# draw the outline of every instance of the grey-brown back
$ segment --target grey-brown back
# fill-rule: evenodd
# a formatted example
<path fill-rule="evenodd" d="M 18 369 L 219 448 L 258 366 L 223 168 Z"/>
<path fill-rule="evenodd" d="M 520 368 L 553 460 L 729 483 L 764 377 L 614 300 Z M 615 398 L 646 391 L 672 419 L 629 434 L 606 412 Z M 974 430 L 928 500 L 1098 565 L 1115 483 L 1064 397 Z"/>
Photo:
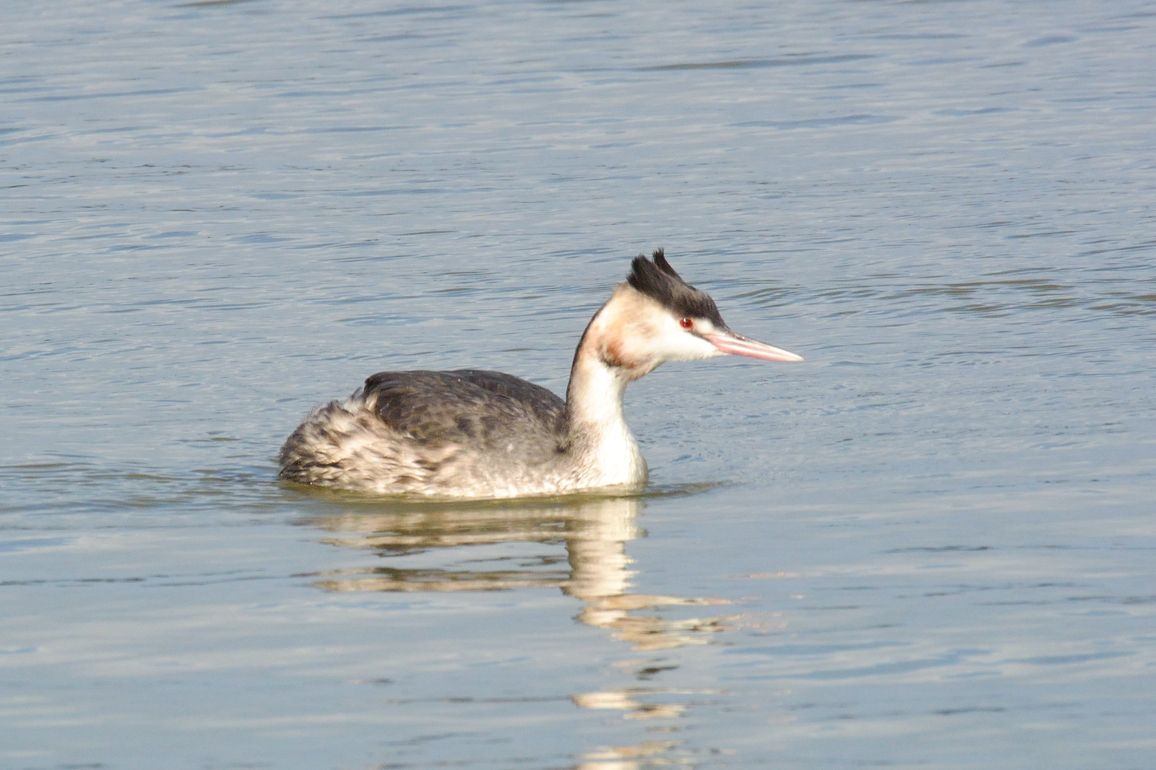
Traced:
<path fill-rule="evenodd" d="M 566 403 L 547 389 L 508 374 L 478 370 L 381 372 L 368 377 L 360 395 L 384 423 L 424 444 L 450 442 L 482 452 L 538 458 L 566 450 Z"/>

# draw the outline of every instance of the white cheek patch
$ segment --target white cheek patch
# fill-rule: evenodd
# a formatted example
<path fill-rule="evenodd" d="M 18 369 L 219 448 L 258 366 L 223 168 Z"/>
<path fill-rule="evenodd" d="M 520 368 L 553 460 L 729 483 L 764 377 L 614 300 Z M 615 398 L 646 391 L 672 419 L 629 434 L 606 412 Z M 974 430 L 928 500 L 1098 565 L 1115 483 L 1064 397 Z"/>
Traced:
<path fill-rule="evenodd" d="M 693 332 L 708 333 L 715 329 L 709 321 L 695 320 L 694 332 L 683 330 L 678 320 L 672 317 L 663 323 L 652 343 L 656 353 L 666 360 L 683 361 L 698 360 L 721 354 L 713 345 Z"/>
<path fill-rule="evenodd" d="M 694 324 L 694 331 L 699 334 L 711 334 L 717 331 L 714 325 L 711 321 L 704 319 L 695 319 Z"/>

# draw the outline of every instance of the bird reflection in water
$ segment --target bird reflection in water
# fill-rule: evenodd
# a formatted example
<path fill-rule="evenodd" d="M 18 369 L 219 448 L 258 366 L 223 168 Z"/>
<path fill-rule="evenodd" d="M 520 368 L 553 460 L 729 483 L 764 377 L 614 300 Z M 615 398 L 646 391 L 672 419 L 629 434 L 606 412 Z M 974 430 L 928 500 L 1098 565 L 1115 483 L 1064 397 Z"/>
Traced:
<path fill-rule="evenodd" d="M 337 546 L 376 550 L 379 555 L 396 559 L 420 554 L 426 565 L 410 567 L 381 566 L 355 571 L 334 571 L 319 575 L 318 587 L 328 591 L 447 592 L 509 590 L 530 587 L 557 587 L 583 604 L 576 618 L 586 625 L 606 630 L 638 651 L 653 651 L 705 643 L 739 618 L 732 616 L 676 619 L 646 612 L 660 607 L 729 604 L 725 600 L 631 593 L 632 560 L 626 553 L 626 543 L 645 534 L 636 521 L 645 501 L 636 497 L 561 501 L 407 506 L 381 513 L 344 513 L 313 518 L 306 523 L 333 534 L 322 541 Z M 573 702 L 582 708 L 620 710 L 628 720 L 678 717 L 688 708 L 686 703 L 669 702 L 670 696 L 702 696 L 704 691 L 633 687 L 572 695 Z M 512 568 L 512 558 L 477 561 L 466 557 L 469 548 L 513 543 L 564 544 L 566 562 L 559 551 L 522 559 Z M 620 759 L 623 767 L 637 767 L 641 758 L 665 753 L 674 744 L 647 742 L 635 746 L 602 748 L 587 757 L 605 769 L 608 758 Z M 650 662 L 631 661 L 641 679 L 649 678 Z M 646 702 L 652 696 L 662 696 L 666 703 Z M 427 566 L 434 559 L 448 566 Z"/>

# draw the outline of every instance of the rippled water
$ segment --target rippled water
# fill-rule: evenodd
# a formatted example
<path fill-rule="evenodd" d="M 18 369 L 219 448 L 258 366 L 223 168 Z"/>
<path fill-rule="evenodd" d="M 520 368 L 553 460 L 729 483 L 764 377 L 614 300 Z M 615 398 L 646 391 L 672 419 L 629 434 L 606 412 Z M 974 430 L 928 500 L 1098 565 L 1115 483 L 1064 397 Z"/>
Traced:
<path fill-rule="evenodd" d="M 587 2 L 432 5 L 230 2 L 9 5 L 0 24 L 3 205 L 0 209 L 0 603 L 0 758 L 4 767 L 600 768 L 721 767 L 1148 768 L 1156 746 L 1156 393 L 1152 373 L 1156 340 L 1156 16 L 1149 4 L 873 3 L 680 4 Z M 278 445 L 312 404 L 346 394 L 379 369 L 485 367 L 516 373 L 561 392 L 577 335 L 636 254 L 661 245 L 687 279 L 712 293 L 733 328 L 807 356 L 799 366 L 734 360 L 668 365 L 630 388 L 627 413 L 652 468 L 652 488 L 640 498 L 410 506 L 278 486 L 274 458 Z"/>

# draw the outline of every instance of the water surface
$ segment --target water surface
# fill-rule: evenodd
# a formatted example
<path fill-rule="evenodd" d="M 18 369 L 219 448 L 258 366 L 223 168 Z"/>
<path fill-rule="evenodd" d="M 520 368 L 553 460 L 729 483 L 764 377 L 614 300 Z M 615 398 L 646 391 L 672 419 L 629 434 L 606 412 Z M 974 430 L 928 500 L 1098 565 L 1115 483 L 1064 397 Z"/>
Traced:
<path fill-rule="evenodd" d="M 1147 768 L 1156 746 L 1156 450 L 1152 364 L 1156 341 L 1155 16 L 1146 4 L 874 3 L 503 3 L 436 6 L 249 2 L 77 4 L 7 7 L 2 28 L 0 410 L 0 756 L 4 767 L 598 768 L 717 767 Z M 798 366 L 733 360 L 667 365 L 630 388 L 627 413 L 652 468 L 652 490 L 639 497 L 414 506 L 278 486 L 275 451 L 306 411 L 383 369 L 485 367 L 514 373 L 561 392 L 579 333 L 638 253 L 662 246 L 687 280 L 712 293 L 734 329 L 806 356 Z"/>

